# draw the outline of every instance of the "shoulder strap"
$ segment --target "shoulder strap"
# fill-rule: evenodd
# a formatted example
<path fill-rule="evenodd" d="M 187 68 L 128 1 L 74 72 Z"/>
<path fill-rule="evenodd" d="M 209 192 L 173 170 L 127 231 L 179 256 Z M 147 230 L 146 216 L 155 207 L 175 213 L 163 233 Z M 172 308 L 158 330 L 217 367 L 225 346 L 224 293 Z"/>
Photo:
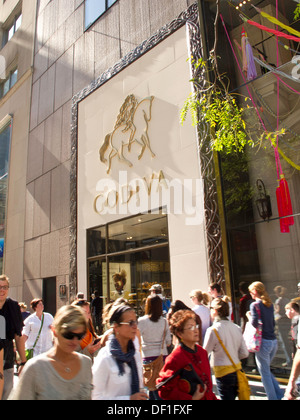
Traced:
<path fill-rule="evenodd" d="M 218 333 L 216 329 L 213 329 L 213 330 L 215 333 L 221 345 L 227 356 L 231 362 L 235 370 L 239 370 L 238 369 L 236 365 L 233 361 L 233 360 L 230 355 L 225 346 Z"/>
<path fill-rule="evenodd" d="M 44 314 L 43 312 L 42 317 L 41 326 L 38 334 L 34 344 L 33 349 L 34 349 L 40 337 L 41 331 L 43 327 L 44 319 Z"/>
<path fill-rule="evenodd" d="M 261 320 L 261 315 L 260 304 L 258 301 L 257 304 L 256 302 L 254 306 L 255 306 L 259 319 L 260 318 Z"/>
<path fill-rule="evenodd" d="M 163 336 L 162 341 L 161 350 L 161 354 L 163 354 L 164 343 L 166 335 L 167 327 L 167 321 L 168 320 L 164 319 L 165 320 L 165 324 Z"/>

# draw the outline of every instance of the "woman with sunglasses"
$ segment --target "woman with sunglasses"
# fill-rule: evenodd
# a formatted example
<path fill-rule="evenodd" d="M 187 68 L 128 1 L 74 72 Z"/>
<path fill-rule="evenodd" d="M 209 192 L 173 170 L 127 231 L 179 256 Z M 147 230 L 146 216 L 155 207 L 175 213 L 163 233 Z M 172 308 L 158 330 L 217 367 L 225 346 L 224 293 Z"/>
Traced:
<path fill-rule="evenodd" d="M 85 336 L 87 329 L 87 323 L 83 312 L 80 308 L 72 306 L 66 306 L 57 311 L 52 328 L 55 339 L 54 347 L 47 352 L 30 360 L 26 365 L 16 388 L 12 393 L 10 397 L 11 400 L 91 400 L 92 381 L 91 362 L 89 357 L 80 354 L 76 352 L 78 348 L 80 340 Z"/>
<path fill-rule="evenodd" d="M 104 346 L 94 360 L 93 371 L 93 375 L 94 387 L 92 395 L 92 400 L 145 400 L 149 397 L 143 391 L 139 391 L 143 388 L 143 380 L 141 358 L 140 354 L 136 350 L 133 342 L 137 333 L 137 320 L 136 315 L 132 307 L 124 305 L 113 306 L 109 315 L 110 325 L 113 329 L 113 333 L 109 337 L 105 347 Z"/>

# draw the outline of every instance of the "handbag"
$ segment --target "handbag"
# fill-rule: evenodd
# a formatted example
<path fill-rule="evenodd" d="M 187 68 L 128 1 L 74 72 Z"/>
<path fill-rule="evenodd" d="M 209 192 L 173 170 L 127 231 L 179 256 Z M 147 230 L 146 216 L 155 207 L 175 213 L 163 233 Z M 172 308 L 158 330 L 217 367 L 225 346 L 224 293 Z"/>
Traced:
<path fill-rule="evenodd" d="M 249 352 L 254 353 L 259 351 L 261 346 L 262 340 L 262 325 L 261 314 L 259 306 L 259 304 L 258 304 L 256 305 L 255 305 L 259 318 L 258 323 L 258 327 L 256 328 L 250 323 L 252 322 L 247 322 L 243 336 L 246 344 L 246 346 Z"/>
<path fill-rule="evenodd" d="M 237 374 L 238 384 L 238 396 L 239 400 L 250 400 L 251 390 L 249 384 L 248 379 L 244 371 L 238 368 L 236 364 L 233 361 L 223 342 L 220 337 L 217 331 L 218 330 L 213 329 L 221 345 L 227 356 L 231 362 Z"/>
<path fill-rule="evenodd" d="M 186 387 L 186 392 L 190 395 L 194 395 L 197 389 L 198 385 L 202 385 L 201 386 L 203 390 L 205 386 L 203 381 L 202 380 L 196 372 L 192 364 L 190 363 L 184 367 L 175 372 L 175 373 L 163 381 L 156 385 L 156 389 L 158 390 L 169 382 L 171 381 L 178 376 L 181 378 L 178 380 L 183 382 L 183 385 L 185 389 Z"/>
<path fill-rule="evenodd" d="M 39 331 L 37 337 L 33 346 L 33 348 L 25 350 L 26 359 L 27 361 L 34 357 L 33 356 L 34 350 L 38 341 L 40 337 L 41 331 L 43 327 L 44 319 L 44 312 L 42 316 L 41 326 Z"/>
<path fill-rule="evenodd" d="M 145 386 L 150 390 L 148 391 L 152 391 L 156 390 L 156 380 L 159 376 L 159 374 L 164 365 L 163 349 L 164 345 L 165 338 L 166 334 L 167 322 L 165 319 L 165 325 L 162 342 L 161 347 L 161 354 L 152 362 L 143 364 L 143 372 L 144 382 Z"/>

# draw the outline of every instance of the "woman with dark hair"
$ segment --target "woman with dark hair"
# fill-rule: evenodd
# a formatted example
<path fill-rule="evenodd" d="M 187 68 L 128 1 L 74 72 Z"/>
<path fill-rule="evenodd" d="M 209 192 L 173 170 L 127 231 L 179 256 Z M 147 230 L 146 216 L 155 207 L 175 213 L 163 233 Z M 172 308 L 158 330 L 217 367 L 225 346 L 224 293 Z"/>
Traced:
<path fill-rule="evenodd" d="M 113 329 L 113 333 L 109 336 L 107 344 L 101 350 L 94 360 L 93 373 L 94 383 L 93 400 L 146 400 L 148 395 L 140 391 L 143 387 L 143 378 L 140 354 L 135 349 L 133 342 L 137 333 L 137 320 L 135 312 L 132 307 L 125 305 L 112 307 L 109 317 L 110 324 Z"/>
<path fill-rule="evenodd" d="M 33 349 L 33 357 L 41 354 L 46 352 L 52 348 L 53 344 L 53 337 L 51 327 L 54 319 L 52 315 L 48 313 L 44 312 L 44 307 L 43 300 L 39 298 L 31 300 L 31 307 L 35 313 L 26 318 L 24 322 L 24 326 L 22 334 L 25 342 L 25 348 L 27 352 Z"/>
<path fill-rule="evenodd" d="M 142 355 L 144 368 L 149 364 L 153 362 L 162 354 L 165 360 L 168 354 L 167 348 L 171 345 L 172 341 L 168 323 L 166 319 L 163 316 L 163 307 L 161 298 L 155 295 L 147 297 L 145 308 L 145 316 L 138 319 L 138 325 L 141 336 L 142 344 Z M 156 391 L 150 390 L 150 399 L 157 399 L 158 395 Z"/>
<path fill-rule="evenodd" d="M 199 341 L 199 326 L 196 320 L 196 315 L 193 311 L 181 310 L 175 313 L 170 320 L 170 324 L 171 332 L 180 340 L 180 345 L 168 356 L 156 384 L 163 384 L 159 390 L 159 396 L 165 400 L 215 400 L 217 399 L 213 392 L 213 388 L 210 367 L 207 353 L 202 347 L 197 344 Z"/>

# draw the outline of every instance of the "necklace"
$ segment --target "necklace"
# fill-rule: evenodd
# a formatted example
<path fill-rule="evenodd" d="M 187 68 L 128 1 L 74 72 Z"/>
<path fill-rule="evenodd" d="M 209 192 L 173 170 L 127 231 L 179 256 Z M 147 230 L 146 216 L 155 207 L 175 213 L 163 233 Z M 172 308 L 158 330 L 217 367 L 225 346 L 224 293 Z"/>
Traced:
<path fill-rule="evenodd" d="M 61 364 L 64 368 L 64 371 L 67 373 L 71 373 L 72 371 L 73 370 L 64 363 L 58 359 L 57 360 L 56 356 L 52 356 L 52 359 L 57 362 Z"/>

